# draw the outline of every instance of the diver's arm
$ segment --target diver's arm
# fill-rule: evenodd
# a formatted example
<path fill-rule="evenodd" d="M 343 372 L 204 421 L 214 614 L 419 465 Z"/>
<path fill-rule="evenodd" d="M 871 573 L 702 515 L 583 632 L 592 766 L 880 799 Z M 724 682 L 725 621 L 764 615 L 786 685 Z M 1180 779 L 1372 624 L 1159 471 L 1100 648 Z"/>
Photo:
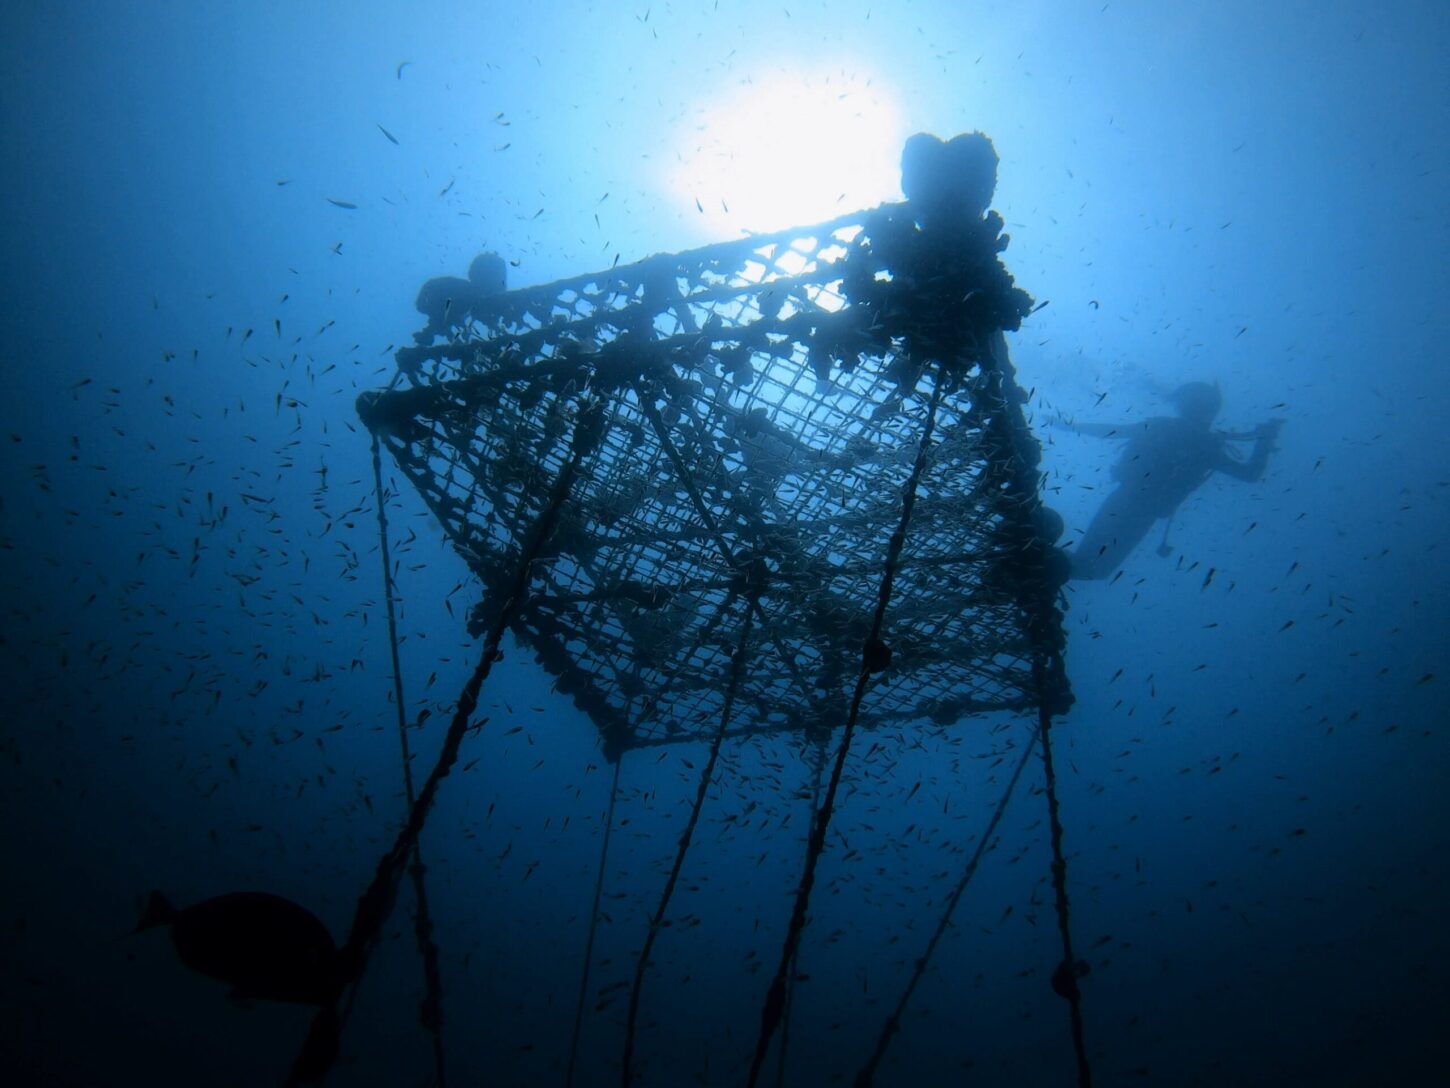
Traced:
<path fill-rule="evenodd" d="M 1280 419 L 1273 419 L 1259 426 L 1254 432 L 1255 444 L 1249 459 L 1243 462 L 1235 460 L 1221 450 L 1215 468 L 1219 471 L 1246 482 L 1256 482 L 1262 478 L 1267 465 L 1268 458 L 1275 448 L 1274 443 L 1284 421 Z"/>

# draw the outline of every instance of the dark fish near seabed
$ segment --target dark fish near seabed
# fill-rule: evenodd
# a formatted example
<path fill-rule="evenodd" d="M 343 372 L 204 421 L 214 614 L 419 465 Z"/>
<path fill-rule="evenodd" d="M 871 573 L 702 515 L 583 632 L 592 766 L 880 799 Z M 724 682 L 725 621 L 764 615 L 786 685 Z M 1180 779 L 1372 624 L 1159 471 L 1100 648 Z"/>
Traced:
<path fill-rule="evenodd" d="M 136 932 L 164 925 L 171 926 L 171 939 L 183 963 L 194 971 L 231 984 L 234 998 L 324 1005 L 335 997 L 337 976 L 337 949 L 325 925 L 304 908 L 284 898 L 261 892 L 228 893 L 178 910 L 159 892 L 153 892 Z"/>

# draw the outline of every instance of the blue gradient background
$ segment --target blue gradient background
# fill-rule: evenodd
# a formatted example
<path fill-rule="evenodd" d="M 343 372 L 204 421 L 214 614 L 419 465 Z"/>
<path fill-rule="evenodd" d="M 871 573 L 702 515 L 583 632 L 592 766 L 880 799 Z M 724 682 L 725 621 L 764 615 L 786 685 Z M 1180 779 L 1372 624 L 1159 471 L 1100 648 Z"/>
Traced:
<path fill-rule="evenodd" d="M 403 812 L 367 448 L 352 401 L 390 376 L 390 346 L 410 339 L 416 286 L 491 246 L 513 259 L 519 286 L 723 238 L 664 177 L 713 97 L 795 67 L 866 80 L 898 102 L 902 131 L 986 131 L 1002 156 L 997 201 L 1013 236 L 1007 267 L 1046 306 L 1010 339 L 1034 419 L 1130 420 L 1165 410 L 1155 391 L 1198 378 L 1223 383 L 1226 428 L 1285 417 L 1280 451 L 1259 485 L 1212 480 L 1180 510 L 1171 560 L 1142 548 L 1115 583 L 1070 587 L 1068 664 L 1079 701 L 1056 733 L 1075 933 L 1093 974 L 1083 983 L 1088 1048 L 1101 1085 L 1390 1085 L 1435 1082 L 1445 1069 L 1447 833 L 1447 391 L 1450 278 L 1450 8 L 1434 3 L 1083 3 L 355 4 L 19 3 L 0 14 L 0 289 L 3 613 L 0 796 L 6 894 L 0 900 L 0 1049 L 9 1084 L 279 1084 L 308 1020 L 296 1007 L 230 1008 L 222 986 L 184 971 L 161 932 L 125 937 L 152 887 L 183 903 L 244 887 L 302 901 L 339 935 Z M 443 967 L 451 1084 L 562 1084 L 609 779 L 591 729 L 523 654 L 511 654 L 483 693 L 492 725 L 468 741 L 423 839 Z M 991 761 L 1027 736 L 1027 722 L 980 720 L 918 735 L 870 736 L 854 751 L 802 948 L 785 1083 L 850 1083 L 1004 783 Z M 730 747 L 644 991 L 640 1084 L 741 1084 L 800 865 L 810 771 L 790 743 Z M 881 1085 L 1065 1085 L 1074 1077 L 1065 1007 L 1047 985 L 1056 957 L 1040 764 L 1034 763 L 881 1069 Z M 577 1083 L 617 1084 L 627 980 L 695 785 L 690 747 L 626 758 Z M 435 711 L 414 742 L 425 765 L 476 652 L 462 627 L 473 589 L 421 504 L 405 488 L 393 505 L 409 713 Z M 405 889 L 345 1034 L 333 1085 L 426 1085 L 432 1059 L 415 1010 L 422 988 Z M 1079 534 L 1108 482 L 1112 445 L 1041 426 L 1052 501 Z M 760 115 L 762 127 L 796 124 L 787 100 Z M 839 210 L 827 162 L 820 219 Z"/>

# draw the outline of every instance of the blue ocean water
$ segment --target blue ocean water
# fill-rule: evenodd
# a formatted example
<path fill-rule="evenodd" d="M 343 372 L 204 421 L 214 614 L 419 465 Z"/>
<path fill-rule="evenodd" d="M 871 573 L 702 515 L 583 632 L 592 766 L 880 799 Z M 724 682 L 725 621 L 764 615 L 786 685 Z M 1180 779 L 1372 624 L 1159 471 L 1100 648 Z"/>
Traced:
<path fill-rule="evenodd" d="M 340 938 L 405 814 L 369 450 L 353 401 L 393 377 L 393 348 L 412 339 L 418 285 L 496 249 L 517 287 L 898 199 L 895 156 L 911 132 L 987 132 L 1002 159 L 995 201 L 1013 238 L 1003 260 L 1043 306 L 1008 340 L 1071 547 L 1110 488 L 1117 444 L 1057 426 L 1059 420 L 1121 425 L 1170 412 L 1163 396 L 1185 381 L 1218 381 L 1227 430 L 1286 421 L 1261 482 L 1213 477 L 1177 511 L 1164 557 L 1156 529 L 1112 581 L 1069 584 L 1067 665 L 1077 701 L 1053 732 L 1086 1040 L 1097 1084 L 1432 1084 L 1445 1066 L 1446 721 L 1447 338 L 1450 15 L 1437 5 L 1108 3 L 1083 4 L 230 5 L 69 3 L 11 5 L 3 18 L 3 455 L 4 719 L 0 790 L 7 892 L 0 927 L 1 1046 L 8 1084 L 281 1084 L 308 1028 L 306 1007 L 228 1001 L 225 985 L 185 969 L 162 930 L 130 934 L 152 889 L 182 906 L 235 890 L 265 890 L 306 905 Z M 442 978 L 444 1066 L 452 1084 L 564 1084 L 611 776 L 593 729 L 526 654 L 506 652 L 421 840 Z M 853 1082 L 989 818 L 1033 722 L 1005 716 L 873 737 L 852 752 L 798 959 L 785 1058 L 762 1081 L 804 1086 Z M 800 871 L 813 770 L 799 741 L 728 743 L 642 994 L 635 1084 L 742 1085 Z M 878 1084 L 1077 1084 L 1066 1006 L 1048 983 L 1059 957 L 1041 763 L 1033 759 L 878 1072 Z M 619 1084 L 628 983 L 696 787 L 703 745 L 625 756 L 573 1082 Z M 405 686 L 417 768 L 427 768 L 479 649 L 464 620 L 479 591 L 413 490 L 392 473 L 390 515 Z M 424 991 L 406 885 L 349 1013 L 330 1084 L 431 1085 L 438 1066 L 418 1011 Z"/>

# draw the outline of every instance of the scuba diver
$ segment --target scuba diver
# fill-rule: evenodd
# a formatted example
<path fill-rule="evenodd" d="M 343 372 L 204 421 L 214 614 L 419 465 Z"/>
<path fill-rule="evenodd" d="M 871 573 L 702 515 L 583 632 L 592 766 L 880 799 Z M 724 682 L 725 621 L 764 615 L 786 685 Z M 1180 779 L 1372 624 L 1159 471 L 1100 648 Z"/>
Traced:
<path fill-rule="evenodd" d="M 1081 434 L 1128 439 L 1112 474 L 1118 487 L 1107 497 L 1072 555 L 1072 579 L 1102 579 L 1111 575 L 1147 534 L 1156 520 L 1165 519 L 1164 536 L 1157 550 L 1160 557 L 1172 554 L 1167 542 L 1168 528 L 1180 504 L 1215 471 L 1250 483 L 1260 480 L 1284 420 L 1272 419 L 1246 434 L 1212 430 L 1223 401 L 1218 386 L 1194 381 L 1177 388 L 1169 397 L 1179 415 L 1154 417 L 1135 424 L 1064 424 Z M 1253 439 L 1255 444 L 1247 462 L 1228 453 L 1228 443 Z"/>
<path fill-rule="evenodd" d="M 469 266 L 468 280 L 452 276 L 437 277 L 423 283 L 415 303 L 416 310 L 428 318 L 427 325 L 414 336 L 415 343 L 422 345 L 431 344 L 436 336 L 448 336 L 456 329 L 466 325 L 474 315 L 474 308 L 490 295 L 501 293 L 507 289 L 507 266 L 502 257 L 492 252 L 485 252 L 476 257 Z"/>

